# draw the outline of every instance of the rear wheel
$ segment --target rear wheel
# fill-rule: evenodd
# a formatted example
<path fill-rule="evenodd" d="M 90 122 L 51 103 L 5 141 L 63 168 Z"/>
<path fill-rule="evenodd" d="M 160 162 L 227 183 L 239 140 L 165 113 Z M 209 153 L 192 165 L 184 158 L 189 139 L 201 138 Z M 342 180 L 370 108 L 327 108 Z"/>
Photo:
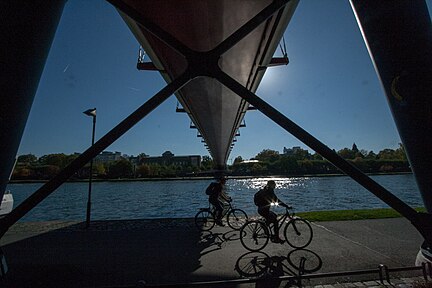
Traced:
<path fill-rule="evenodd" d="M 264 248 L 267 244 L 269 240 L 269 231 L 266 225 L 261 221 L 257 220 L 248 221 L 240 230 L 240 239 L 242 244 L 247 250 L 252 251 L 258 251 Z"/>
<path fill-rule="evenodd" d="M 235 230 L 240 230 L 242 226 L 246 223 L 248 219 L 247 215 L 243 210 L 239 209 L 233 209 L 228 213 L 227 218 L 228 226 Z"/>
<path fill-rule="evenodd" d="M 195 219 L 195 224 L 198 229 L 202 231 L 208 231 L 214 227 L 215 223 L 215 219 L 213 213 L 208 209 L 203 209 L 196 214 Z"/>
<path fill-rule="evenodd" d="M 300 218 L 296 218 L 289 221 L 285 227 L 284 232 L 285 238 L 288 244 L 294 248 L 303 248 L 309 245 L 312 240 L 313 232 L 310 224 L 305 220 Z"/>

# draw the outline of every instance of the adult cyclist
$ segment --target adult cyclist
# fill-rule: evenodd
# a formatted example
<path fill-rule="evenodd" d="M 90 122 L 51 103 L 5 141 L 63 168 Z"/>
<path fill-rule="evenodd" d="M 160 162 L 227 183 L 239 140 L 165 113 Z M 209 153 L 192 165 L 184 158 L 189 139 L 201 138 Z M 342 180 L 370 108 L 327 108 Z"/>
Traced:
<path fill-rule="evenodd" d="M 225 191 L 225 187 L 226 179 L 222 177 L 218 179 L 218 182 L 214 182 L 210 184 L 206 191 L 206 192 L 209 196 L 209 201 L 215 208 L 215 220 L 216 224 L 220 226 L 225 226 L 222 222 L 222 215 L 224 204 L 224 202 L 231 202 L 231 197 L 228 196 Z"/>
<path fill-rule="evenodd" d="M 283 243 L 283 241 L 279 236 L 279 227 L 277 219 L 277 215 L 272 211 L 270 211 L 271 205 L 276 203 L 280 205 L 289 209 L 292 208 L 281 201 L 276 195 L 274 191 L 276 184 L 274 180 L 269 180 L 264 188 L 261 189 L 255 194 L 254 199 L 255 204 L 258 206 L 258 214 L 262 216 L 266 219 L 267 224 L 273 223 L 274 231 L 274 235 L 272 241 L 276 243 Z"/>

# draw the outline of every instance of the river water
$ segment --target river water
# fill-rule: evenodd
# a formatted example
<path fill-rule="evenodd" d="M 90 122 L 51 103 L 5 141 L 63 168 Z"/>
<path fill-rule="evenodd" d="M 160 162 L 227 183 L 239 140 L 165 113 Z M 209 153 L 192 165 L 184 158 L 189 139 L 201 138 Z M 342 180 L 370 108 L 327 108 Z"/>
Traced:
<path fill-rule="evenodd" d="M 170 180 L 166 181 L 98 182 L 94 182 L 92 188 L 92 220 L 160 218 L 186 218 L 193 217 L 199 208 L 208 206 L 208 197 L 204 191 L 211 180 Z M 360 185 L 350 178 L 345 176 L 335 177 L 304 177 L 280 178 L 227 179 L 227 193 L 233 198 L 235 206 L 244 210 L 250 215 L 256 214 L 256 208 L 253 203 L 253 194 L 270 179 L 275 180 L 277 184 L 276 193 L 281 200 L 293 206 L 297 212 L 304 211 L 309 211 L 376 208 L 388 208 L 388 206 Z M 76 220 L 85 220 L 88 188 L 88 183 L 65 183 L 19 221 Z M 372 176 L 373 179 L 411 206 L 424 206 L 413 175 L 386 175 Z M 7 189 L 11 191 L 14 197 L 14 207 L 43 185 L 39 183 L 32 184 L 9 184 Z"/>

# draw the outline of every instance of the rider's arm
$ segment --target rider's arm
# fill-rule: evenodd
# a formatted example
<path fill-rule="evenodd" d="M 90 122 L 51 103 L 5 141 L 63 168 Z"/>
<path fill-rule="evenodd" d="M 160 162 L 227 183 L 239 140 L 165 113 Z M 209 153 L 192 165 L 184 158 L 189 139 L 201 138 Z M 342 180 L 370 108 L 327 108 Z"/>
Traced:
<path fill-rule="evenodd" d="M 283 206 L 281 207 L 285 207 L 289 209 L 292 209 L 292 207 L 286 204 L 278 198 L 277 199 L 278 205 Z"/>
<path fill-rule="evenodd" d="M 228 196 L 224 190 L 222 190 L 220 195 L 222 199 L 228 202 L 231 202 L 231 197 Z"/>
<path fill-rule="evenodd" d="M 292 206 L 290 206 L 279 200 L 279 205 L 280 205 L 287 208 L 288 209 L 292 209 Z"/>
<path fill-rule="evenodd" d="M 292 207 L 286 204 L 281 201 L 280 200 L 279 205 L 280 205 L 289 209 L 292 209 Z"/>

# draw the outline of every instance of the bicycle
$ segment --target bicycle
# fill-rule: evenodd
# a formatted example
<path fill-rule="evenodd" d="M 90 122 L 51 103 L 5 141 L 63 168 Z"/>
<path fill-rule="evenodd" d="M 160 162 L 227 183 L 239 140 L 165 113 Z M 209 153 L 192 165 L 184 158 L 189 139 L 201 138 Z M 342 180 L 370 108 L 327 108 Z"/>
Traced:
<path fill-rule="evenodd" d="M 288 218 L 290 219 L 284 228 L 283 233 L 286 241 L 292 248 L 304 248 L 309 245 L 312 240 L 313 234 L 312 228 L 308 221 L 296 216 L 294 212 L 290 214 L 289 209 L 285 207 L 286 211 L 278 220 L 280 230 Z M 265 220 L 261 219 L 246 221 L 240 232 L 240 239 L 242 244 L 247 250 L 255 252 L 263 249 L 268 243 L 270 239 L 274 237 L 272 229 L 267 225 Z"/>
<path fill-rule="evenodd" d="M 236 208 L 232 206 L 231 202 L 228 202 L 228 205 L 225 205 L 221 215 L 223 219 L 226 215 L 226 220 L 229 226 L 230 227 L 235 230 L 240 230 L 243 225 L 247 222 L 248 218 L 247 214 L 243 210 Z M 200 208 L 198 212 L 195 216 L 195 224 L 198 229 L 202 231 L 208 231 L 212 229 L 215 225 L 216 221 L 215 213 L 215 209 L 209 202 L 209 208 Z"/>

